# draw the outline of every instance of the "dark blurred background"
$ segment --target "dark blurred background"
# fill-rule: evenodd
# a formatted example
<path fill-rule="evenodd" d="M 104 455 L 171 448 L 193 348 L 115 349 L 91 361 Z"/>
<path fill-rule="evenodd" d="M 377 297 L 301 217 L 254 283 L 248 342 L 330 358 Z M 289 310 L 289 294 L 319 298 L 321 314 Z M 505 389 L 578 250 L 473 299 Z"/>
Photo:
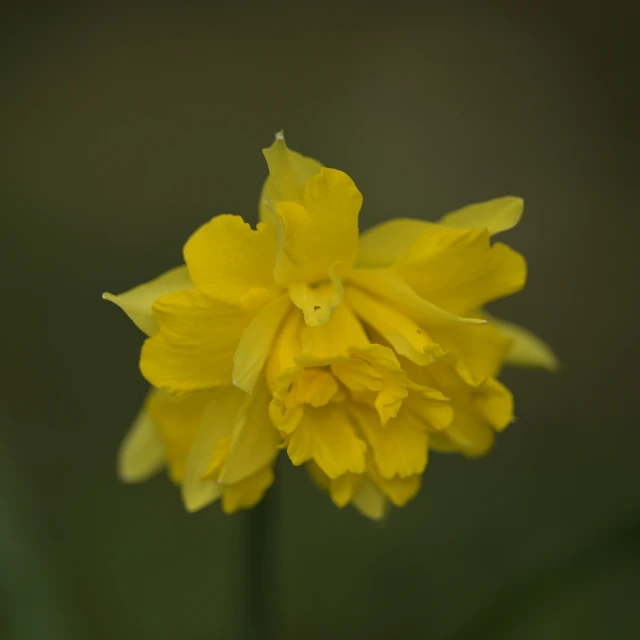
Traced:
<path fill-rule="evenodd" d="M 245 515 L 225 517 L 217 506 L 189 516 L 165 476 L 133 488 L 118 484 L 114 454 L 147 389 L 136 368 L 142 336 L 117 308 L 99 299 L 104 290 L 120 292 L 180 263 L 182 243 L 196 227 L 218 213 L 237 213 L 254 223 L 266 165 L 260 152 L 283 127 L 291 147 L 350 173 L 365 196 L 361 228 L 396 215 L 433 219 L 466 203 L 512 193 L 526 198 L 525 218 L 505 239 L 529 259 L 530 277 L 526 291 L 493 307 L 495 313 L 530 327 L 555 347 L 564 365 L 560 374 L 510 370 L 503 376 L 516 395 L 518 422 L 503 434 L 491 455 L 479 461 L 433 455 L 420 496 L 380 527 L 349 509 L 339 512 L 302 471 L 283 464 L 278 475 L 273 587 L 278 606 L 279 638 L 587 639 L 640 637 L 639 447 L 637 285 L 638 236 L 637 5 L 623 2 L 487 3 L 243 3 L 179 4 L 120 9 L 100 3 L 7 10 L 2 20 L 1 162 L 2 268 L 0 443 L 0 636 L 4 639 L 231 639 L 242 624 L 242 544 Z"/>

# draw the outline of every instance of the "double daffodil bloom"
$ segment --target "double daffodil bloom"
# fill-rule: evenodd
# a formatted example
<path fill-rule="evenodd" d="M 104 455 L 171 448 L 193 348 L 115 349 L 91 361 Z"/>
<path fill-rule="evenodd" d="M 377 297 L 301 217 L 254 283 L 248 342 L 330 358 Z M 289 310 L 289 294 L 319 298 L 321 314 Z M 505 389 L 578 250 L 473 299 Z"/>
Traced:
<path fill-rule="evenodd" d="M 524 206 L 519 198 L 507 197 L 465 207 L 434 223 L 408 218 L 390 220 L 359 236 L 358 219 L 363 197 L 349 176 L 288 149 L 281 133 L 264 153 L 270 170 L 260 198 L 260 221 L 254 230 L 237 215 L 218 215 L 198 229 L 184 244 L 185 264 L 118 296 L 107 294 L 147 335 L 140 357 L 140 369 L 153 388 L 120 450 L 119 472 L 123 481 L 141 481 L 166 466 L 173 481 L 180 485 L 185 506 L 192 512 L 220 498 L 226 513 L 256 505 L 274 480 L 273 463 L 282 449 L 294 465 L 307 464 L 311 476 L 340 508 L 350 503 L 370 518 L 383 518 L 389 504 L 402 506 L 418 492 L 430 449 L 479 456 L 491 449 L 495 435 L 513 421 L 513 396 L 496 378 L 505 362 L 554 369 L 557 361 L 548 346 L 526 330 L 491 318 L 482 309 L 487 303 L 520 290 L 526 282 L 526 263 L 521 255 L 491 237 L 518 224 Z"/>

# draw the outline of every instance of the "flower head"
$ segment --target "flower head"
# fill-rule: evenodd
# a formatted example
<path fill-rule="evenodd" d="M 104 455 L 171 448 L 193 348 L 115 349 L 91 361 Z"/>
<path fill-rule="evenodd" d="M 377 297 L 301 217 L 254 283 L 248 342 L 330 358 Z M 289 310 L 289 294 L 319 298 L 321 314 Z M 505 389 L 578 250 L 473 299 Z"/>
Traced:
<path fill-rule="evenodd" d="M 506 197 L 464 207 L 434 223 L 408 218 L 390 220 L 359 236 L 358 221 L 363 198 L 350 176 L 289 150 L 281 133 L 264 153 L 270 171 L 259 202 L 260 221 L 254 230 L 237 215 L 218 215 L 201 227 L 184 244 L 185 264 L 118 296 L 107 294 L 147 335 L 140 357 L 141 372 L 153 387 L 120 452 L 120 476 L 127 481 L 143 480 L 164 465 L 180 488 L 187 509 L 196 510 L 219 498 L 226 512 L 255 505 L 274 480 L 273 463 L 282 449 L 294 465 L 306 464 L 313 479 L 340 508 L 350 503 L 371 518 L 382 518 L 389 503 L 402 506 L 418 492 L 430 451 L 458 452 L 473 457 L 488 452 L 497 433 L 513 421 L 513 395 L 497 379 L 503 365 L 510 362 L 553 369 L 557 363 L 550 349 L 526 330 L 490 317 L 482 309 L 487 303 L 520 290 L 526 282 L 526 263 L 521 255 L 491 237 L 516 225 L 524 205 L 519 198 Z"/>

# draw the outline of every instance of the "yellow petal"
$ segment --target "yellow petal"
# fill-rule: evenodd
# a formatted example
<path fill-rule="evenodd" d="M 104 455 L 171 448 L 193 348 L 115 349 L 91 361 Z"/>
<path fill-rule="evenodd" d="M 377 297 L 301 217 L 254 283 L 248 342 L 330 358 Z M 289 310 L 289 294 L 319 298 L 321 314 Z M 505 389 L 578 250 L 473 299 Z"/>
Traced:
<path fill-rule="evenodd" d="M 367 391 L 372 391 L 377 392 L 383 389 L 385 374 L 378 370 L 365 360 L 360 358 L 351 358 L 338 361 L 332 364 L 331 369 L 332 373 L 349 389 L 356 392 Z"/>
<path fill-rule="evenodd" d="M 417 323 L 390 305 L 385 303 L 356 287 L 347 287 L 346 294 L 348 303 L 362 321 L 377 331 L 393 348 L 399 354 L 418 364 L 425 365 L 433 361 L 432 351 L 435 346 L 433 342 Z"/>
<path fill-rule="evenodd" d="M 388 498 L 395 506 L 402 507 L 417 494 L 421 486 L 421 475 L 414 475 L 406 477 L 402 477 L 386 478 L 382 477 L 373 464 L 370 463 L 368 467 L 368 474 L 372 482 L 382 494 Z"/>
<path fill-rule="evenodd" d="M 363 233 L 360 238 L 357 261 L 358 267 L 387 267 L 395 263 L 417 238 L 426 231 L 432 230 L 436 227 L 433 223 L 417 219 L 397 218 L 382 223 Z M 513 228 L 520 220 L 523 210 L 523 199 L 508 196 L 466 206 L 446 215 L 441 219 L 440 224 L 457 229 L 486 228 L 491 235 Z"/>
<path fill-rule="evenodd" d="M 220 472 L 225 463 L 230 451 L 231 441 L 231 435 L 226 435 L 218 440 L 213 449 L 210 456 L 209 464 L 205 472 L 201 476 L 201 480 L 211 480 L 218 482 Z"/>
<path fill-rule="evenodd" d="M 475 229 L 461 230 L 440 226 L 433 230 L 426 232 L 417 239 L 394 266 L 393 270 L 421 297 L 454 314 L 465 315 L 493 300 L 517 292 L 524 286 L 526 278 L 526 264 L 522 256 L 505 245 L 497 242 L 491 247 L 489 232 L 485 229 Z"/>
<path fill-rule="evenodd" d="M 135 483 L 144 481 L 157 473 L 165 464 L 165 452 L 162 440 L 152 419 L 148 412 L 147 408 L 143 405 L 120 446 L 118 453 L 118 475 L 121 481 L 127 483 Z M 151 390 L 151 394 L 157 393 Z"/>
<path fill-rule="evenodd" d="M 265 369 L 268 386 L 274 396 L 281 387 L 280 378 L 284 376 L 288 380 L 287 384 L 293 380 L 301 368 L 295 362 L 301 351 L 300 331 L 303 324 L 302 313 L 294 307 L 285 318 L 278 332 L 269 355 Z"/>
<path fill-rule="evenodd" d="M 228 215 L 218 215 L 195 231 L 185 244 L 183 254 L 192 280 L 197 287 L 208 289 L 229 300 L 240 300 L 250 289 L 263 289 L 273 294 L 276 290 L 273 276 L 276 254 L 276 236 L 273 226 L 262 223 L 254 231 L 240 216 Z"/>
<path fill-rule="evenodd" d="M 227 458 L 218 478 L 219 482 L 227 484 L 238 482 L 252 475 L 261 469 L 272 464 L 278 452 L 281 438 L 278 432 L 273 426 L 269 417 L 269 405 L 271 397 L 263 377 L 261 377 L 251 395 L 244 394 L 241 407 L 233 423 L 230 448 Z"/>
<path fill-rule="evenodd" d="M 332 363 L 332 371 L 349 390 L 357 392 L 374 392 L 373 404 L 383 425 L 398 414 L 404 400 L 408 394 L 408 383 L 406 375 L 392 349 L 378 344 L 372 344 L 362 348 L 352 348 L 350 358 Z"/>
<path fill-rule="evenodd" d="M 314 483 L 324 492 L 328 493 L 336 506 L 342 508 L 351 502 L 356 500 L 356 496 L 361 495 L 357 501 L 365 515 L 374 519 L 379 519 L 383 514 L 385 501 L 375 487 L 372 487 L 365 474 L 346 473 L 334 479 L 330 479 L 315 462 L 311 461 L 305 465 Z"/>
<path fill-rule="evenodd" d="M 494 429 L 501 431 L 513 421 L 514 403 L 513 396 L 507 387 L 494 378 L 489 378 L 479 387 L 473 397 L 472 404 Z"/>
<path fill-rule="evenodd" d="M 339 276 L 351 267 L 355 259 L 358 242 L 358 216 L 362 201 L 362 196 L 349 176 L 339 170 L 323 168 L 308 180 L 304 194 L 304 203 L 284 201 L 276 204 L 278 240 L 278 253 L 274 277 L 279 285 L 286 286 L 295 283 L 318 283 L 327 279 L 330 267 L 335 267 Z"/>
<path fill-rule="evenodd" d="M 309 475 L 316 486 L 321 490 L 328 493 L 331 480 L 328 477 L 317 465 L 314 461 L 309 461 L 305 466 Z"/>
<path fill-rule="evenodd" d="M 266 302 L 259 292 L 248 297 L 243 304 L 231 304 L 202 291 L 194 290 L 186 292 L 176 292 L 163 297 L 154 304 L 155 317 L 160 327 L 160 332 L 146 340 L 141 353 L 140 368 L 145 378 L 155 386 L 171 393 L 180 393 L 231 384 L 234 355 L 243 333 L 256 313 Z"/>
<path fill-rule="evenodd" d="M 430 435 L 430 446 L 435 450 L 443 450 L 437 446 L 440 438 L 444 436 L 454 445 L 456 450 L 470 457 L 477 457 L 486 454 L 493 446 L 495 439 L 495 435 L 488 423 L 479 416 L 468 410 L 455 406 L 455 410 L 453 422 L 447 429 Z"/>
<path fill-rule="evenodd" d="M 247 394 L 233 387 L 217 389 L 202 395 L 207 396 L 209 400 L 201 417 L 185 465 L 184 479 L 182 485 L 182 498 L 186 509 L 191 512 L 201 509 L 220 497 L 224 487 L 219 483 L 207 477 L 207 473 L 210 469 L 212 457 L 219 443 L 229 436 L 239 413 L 242 409 Z"/>
<path fill-rule="evenodd" d="M 269 417 L 272 423 L 282 434 L 287 435 L 292 433 L 297 427 L 304 414 L 304 409 L 303 405 L 287 406 L 281 399 L 274 398 L 269 406 Z"/>
<path fill-rule="evenodd" d="M 499 373 L 511 345 L 511 340 L 500 332 L 490 323 L 483 325 L 455 325 L 431 327 L 430 332 L 431 338 L 441 346 L 443 350 L 454 354 L 470 374 L 475 383 L 491 376 L 495 376 Z"/>
<path fill-rule="evenodd" d="M 459 229 L 468 229 L 472 228 L 485 229 L 492 235 L 508 230 L 516 226 L 522 217 L 524 202 L 520 197 L 505 196 L 487 201 L 468 205 L 444 216 L 440 221 L 442 225 Z"/>
<path fill-rule="evenodd" d="M 351 407 L 352 411 L 358 422 L 359 427 L 368 442 L 372 457 L 379 472 L 382 477 L 389 479 L 395 476 L 406 477 L 424 472 L 427 462 L 428 437 L 426 431 L 414 417 L 406 410 L 402 410 L 398 416 L 390 420 L 386 426 L 382 425 L 378 416 L 375 411 L 363 405 L 358 404 Z"/>
<path fill-rule="evenodd" d="M 259 376 L 262 372 L 278 330 L 291 306 L 288 294 L 282 294 L 260 310 L 251 321 L 243 333 L 234 356 L 233 365 L 233 384 L 247 393 L 251 393 Z"/>
<path fill-rule="evenodd" d="M 150 337 L 158 331 L 158 326 L 154 317 L 152 306 L 157 299 L 171 292 L 192 289 L 193 285 L 189 277 L 186 266 L 180 266 L 166 272 L 154 280 L 135 287 L 121 294 L 117 295 L 106 292 L 102 294 L 103 299 L 110 301 L 119 306 L 140 329 Z"/>
<path fill-rule="evenodd" d="M 419 296 L 400 276 L 389 269 L 358 269 L 353 270 L 349 276 L 349 282 L 389 304 L 418 323 L 430 326 L 437 324 L 461 323 L 466 324 L 483 324 L 487 321 L 482 318 L 465 318 L 437 306 L 430 301 Z"/>
<path fill-rule="evenodd" d="M 241 509 L 245 509 L 253 507 L 261 500 L 265 493 L 274 482 L 275 476 L 272 467 L 267 467 L 241 481 L 228 485 L 224 485 L 222 496 L 222 508 L 225 513 L 233 513 Z"/>
<path fill-rule="evenodd" d="M 330 478 L 335 478 L 347 472 L 362 473 L 365 468 L 365 443 L 356 436 L 353 426 L 344 408 L 340 405 L 334 403 L 318 408 L 305 407 L 304 416 L 289 439 L 287 450 L 292 463 L 297 466 L 313 459 Z"/>
<path fill-rule="evenodd" d="M 338 384 L 334 376 L 327 370 L 316 368 L 305 368 L 297 377 L 294 384 L 294 388 L 291 393 L 292 399 L 297 405 L 306 403 L 314 407 L 318 407 L 323 406 L 330 402 L 339 389 Z"/>
<path fill-rule="evenodd" d="M 266 202 L 291 201 L 303 203 L 305 186 L 309 178 L 319 173 L 322 167 L 321 163 L 289 149 L 286 145 L 283 132 L 276 133 L 274 143 L 268 148 L 262 150 L 269 168 L 269 176 L 264 185 L 260 200 L 260 220 L 267 221 L 275 225 L 274 214 Z"/>
<path fill-rule="evenodd" d="M 317 327 L 303 326 L 300 333 L 301 345 L 301 353 L 295 360 L 308 366 L 321 366 L 330 364 L 339 358 L 347 356 L 354 347 L 365 347 L 369 345 L 369 341 L 361 324 L 347 304 L 343 303 L 335 311 L 331 319 L 327 324 Z"/>
<path fill-rule="evenodd" d="M 342 508 L 351 502 L 353 498 L 358 491 L 365 477 L 361 474 L 346 473 L 334 479 L 330 480 L 329 490 L 330 496 L 335 505 Z"/>
<path fill-rule="evenodd" d="M 156 425 L 159 436 L 163 443 L 171 478 L 176 483 L 181 483 L 184 477 L 185 464 L 196 435 L 201 423 L 205 410 L 211 400 L 211 395 L 207 393 L 198 393 L 187 396 L 177 397 L 160 392 L 156 392 L 150 396 L 147 402 L 147 409 L 151 418 Z"/>
<path fill-rule="evenodd" d="M 530 367 L 536 367 L 553 371 L 557 371 L 560 365 L 559 360 L 551 348 L 545 342 L 530 331 L 518 325 L 497 319 L 491 319 L 491 323 L 495 325 L 500 333 L 512 340 L 510 348 L 506 356 L 506 363 L 517 366 Z"/>
<path fill-rule="evenodd" d="M 404 218 L 396 218 L 384 222 L 361 234 L 358 250 L 357 261 L 358 267 L 371 268 L 390 266 L 399 259 L 408 248 L 421 234 L 436 226 L 432 223 L 416 219 Z"/>
<path fill-rule="evenodd" d="M 369 481 L 364 481 L 353 498 L 352 503 L 355 508 L 363 515 L 373 520 L 379 521 L 384 519 L 388 512 L 388 503 L 384 495 Z"/>
<path fill-rule="evenodd" d="M 395 506 L 400 507 L 404 506 L 417 495 L 421 487 L 422 479 L 420 475 L 416 475 L 405 478 L 379 479 L 377 486 L 389 499 Z"/>
<path fill-rule="evenodd" d="M 336 308 L 342 302 L 344 295 L 344 290 L 342 282 L 335 269 L 331 267 L 329 271 L 330 282 L 312 286 L 302 283 L 294 283 L 289 286 L 289 293 L 291 300 L 303 313 L 306 324 L 311 327 L 319 327 L 325 325 L 331 318 Z"/>
<path fill-rule="evenodd" d="M 434 429 L 439 430 L 444 429 L 450 425 L 453 419 L 453 408 L 448 399 L 443 397 L 435 399 L 429 396 L 429 391 L 426 393 L 411 393 L 406 401 L 407 407 L 423 420 L 429 426 Z"/>
<path fill-rule="evenodd" d="M 455 366 L 444 361 L 439 361 L 429 367 L 422 368 L 417 378 L 442 390 L 450 398 L 454 413 L 452 424 L 441 430 L 429 432 L 429 447 L 437 451 L 456 451 L 471 456 L 483 455 L 492 447 L 494 440 L 494 429 L 501 430 L 513 420 L 513 399 L 508 389 L 494 379 L 488 378 L 478 384 L 470 384 L 461 377 Z M 410 375 L 414 377 L 415 372 L 411 370 Z"/>
<path fill-rule="evenodd" d="M 456 445 L 454 441 L 450 439 L 445 431 L 440 431 L 429 434 L 429 449 L 438 453 L 460 453 L 460 448 Z"/>

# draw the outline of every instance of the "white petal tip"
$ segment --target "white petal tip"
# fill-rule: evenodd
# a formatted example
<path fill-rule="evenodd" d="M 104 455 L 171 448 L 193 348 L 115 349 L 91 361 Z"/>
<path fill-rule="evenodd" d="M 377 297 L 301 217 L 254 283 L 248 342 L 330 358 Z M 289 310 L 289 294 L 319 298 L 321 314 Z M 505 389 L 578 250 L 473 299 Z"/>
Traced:
<path fill-rule="evenodd" d="M 275 133 L 275 140 L 278 141 L 284 141 L 284 133 L 281 129 L 281 131 Z"/>
<path fill-rule="evenodd" d="M 476 325 L 482 325 L 487 324 L 487 320 L 486 319 L 476 318 L 468 318 L 461 316 L 458 318 L 458 322 L 463 323 L 461 324 Z"/>
<path fill-rule="evenodd" d="M 239 381 L 232 377 L 232 382 L 233 386 L 242 391 L 250 395 L 253 391 L 254 384 L 247 381 Z"/>

